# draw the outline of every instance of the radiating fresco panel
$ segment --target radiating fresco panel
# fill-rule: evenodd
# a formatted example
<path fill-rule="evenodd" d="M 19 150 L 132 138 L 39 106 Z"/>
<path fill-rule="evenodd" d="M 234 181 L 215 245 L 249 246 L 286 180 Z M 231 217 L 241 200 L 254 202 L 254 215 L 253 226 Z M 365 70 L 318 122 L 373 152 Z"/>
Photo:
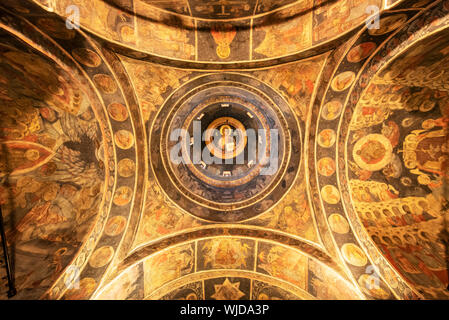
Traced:
<path fill-rule="evenodd" d="M 148 184 L 147 191 L 147 202 L 146 202 L 144 215 L 140 225 L 138 236 L 135 243 L 144 242 L 156 239 L 175 232 L 180 232 L 194 227 L 198 227 L 204 224 L 203 222 L 199 221 L 191 215 L 181 212 L 166 198 L 157 184 L 153 181 Z"/>

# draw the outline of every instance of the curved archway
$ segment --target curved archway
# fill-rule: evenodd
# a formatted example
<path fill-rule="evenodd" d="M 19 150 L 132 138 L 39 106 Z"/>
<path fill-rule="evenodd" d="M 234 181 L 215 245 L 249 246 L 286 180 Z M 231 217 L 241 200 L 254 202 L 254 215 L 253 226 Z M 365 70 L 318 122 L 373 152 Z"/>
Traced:
<path fill-rule="evenodd" d="M 173 246 L 145 257 L 122 270 L 103 287 L 94 294 L 94 299 L 185 299 L 189 298 L 202 299 L 230 300 L 272 298 L 295 299 L 356 299 L 364 296 L 350 282 L 346 280 L 336 271 L 313 256 L 287 246 L 268 241 L 248 238 L 215 236 Z"/>

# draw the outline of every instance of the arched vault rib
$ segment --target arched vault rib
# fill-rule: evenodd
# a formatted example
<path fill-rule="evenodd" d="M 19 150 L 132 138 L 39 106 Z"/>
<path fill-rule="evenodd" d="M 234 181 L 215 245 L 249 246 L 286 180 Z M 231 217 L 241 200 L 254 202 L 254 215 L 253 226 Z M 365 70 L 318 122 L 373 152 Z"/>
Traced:
<path fill-rule="evenodd" d="M 318 260 L 343 274 L 340 268 L 328 254 L 309 241 L 291 237 L 285 234 L 269 230 L 260 229 L 245 227 L 223 227 L 212 226 L 206 227 L 199 230 L 191 231 L 161 239 L 136 249 L 119 264 L 117 266 L 114 274 L 116 274 L 148 256 L 175 245 L 187 242 L 191 240 L 196 240 L 221 236 L 228 236 L 245 237 L 255 239 L 259 239 L 270 240 L 280 244 L 288 246 L 299 250 L 305 254 Z"/>
<path fill-rule="evenodd" d="M 197 239 L 174 244 L 158 250 L 140 250 L 141 257 L 119 268 L 112 278 L 93 295 L 94 299 L 158 299 L 183 287 L 191 288 L 198 285 L 204 287 L 197 296 L 199 299 L 209 297 L 218 299 L 221 295 L 219 287 L 231 294 L 233 290 L 236 298 L 245 295 L 245 299 L 251 298 L 253 286 L 259 281 L 265 282 L 292 293 L 296 298 L 315 299 L 354 299 L 363 298 L 363 294 L 336 270 L 316 257 L 295 247 L 293 243 L 287 245 L 264 238 L 253 238 L 226 229 L 225 235 L 204 235 Z M 211 296 L 214 286 L 216 293 Z M 211 287 L 211 281 L 216 284 Z"/>

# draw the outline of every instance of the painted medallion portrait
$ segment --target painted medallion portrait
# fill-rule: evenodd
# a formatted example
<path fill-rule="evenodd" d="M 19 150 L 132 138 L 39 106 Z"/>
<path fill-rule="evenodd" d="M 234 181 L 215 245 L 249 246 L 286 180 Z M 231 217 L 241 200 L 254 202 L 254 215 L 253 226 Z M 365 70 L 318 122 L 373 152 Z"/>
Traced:
<path fill-rule="evenodd" d="M 322 112 L 322 115 L 323 119 L 328 120 L 333 120 L 337 118 L 340 114 L 343 107 L 342 103 L 341 102 L 337 100 L 333 100 L 324 105 Z"/>
<path fill-rule="evenodd" d="M 365 254 L 359 247 L 354 244 L 350 243 L 345 243 L 342 247 L 341 251 L 345 260 L 352 265 L 361 267 L 366 265 L 368 261 L 366 256 Z"/>
<path fill-rule="evenodd" d="M 347 60 L 352 63 L 358 63 L 365 59 L 366 58 L 374 51 L 376 47 L 376 43 L 372 42 L 364 42 L 355 47 L 350 50 L 347 56 Z"/>
<path fill-rule="evenodd" d="M 376 134 L 371 134 L 364 137 L 357 142 L 354 147 L 353 154 L 354 159 L 357 164 L 363 169 L 371 171 L 376 171 L 381 169 L 385 167 L 390 161 L 392 157 L 392 146 L 390 141 L 384 135 Z"/>
<path fill-rule="evenodd" d="M 124 149 L 130 149 L 134 144 L 134 137 L 132 133 L 126 130 L 120 130 L 115 133 L 114 139 L 115 137 L 115 142 L 119 148 Z"/>
<path fill-rule="evenodd" d="M 331 86 L 333 90 L 338 92 L 343 91 L 349 88 L 352 84 L 355 79 L 355 73 L 351 71 L 346 71 L 336 76 L 332 81 Z"/>
<path fill-rule="evenodd" d="M 93 253 L 90 259 L 89 264 L 94 268 L 100 268 L 104 266 L 109 263 L 112 258 L 114 254 L 114 252 L 113 248 L 109 246 L 105 246 L 98 249 Z"/>
<path fill-rule="evenodd" d="M 320 159 L 317 163 L 318 172 L 322 175 L 328 177 L 334 174 L 335 172 L 336 167 L 335 162 L 334 160 L 328 157 L 327 157 Z"/>
<path fill-rule="evenodd" d="M 124 230 L 126 226 L 126 220 L 127 219 L 122 216 L 116 216 L 114 217 L 110 218 L 105 227 L 105 233 L 109 236 L 116 236 L 122 233 Z"/>
<path fill-rule="evenodd" d="M 344 234 L 348 233 L 350 229 L 347 220 L 342 215 L 338 214 L 331 214 L 328 219 L 329 224 L 332 231 L 340 234 Z"/>
<path fill-rule="evenodd" d="M 378 299 L 385 299 L 389 298 L 390 294 L 383 289 L 380 285 L 380 282 L 377 275 L 362 274 L 358 280 L 358 282 L 363 292 Z"/>
<path fill-rule="evenodd" d="M 325 148 L 329 148 L 333 146 L 335 144 L 336 138 L 336 134 L 334 130 L 332 129 L 323 129 L 318 135 L 318 143 L 321 147 Z"/>
<path fill-rule="evenodd" d="M 338 190 L 335 186 L 331 185 L 325 185 L 321 190 L 321 195 L 324 201 L 329 204 L 337 204 L 340 200 L 340 194 Z"/>
<path fill-rule="evenodd" d="M 135 172 L 136 168 L 135 162 L 133 160 L 126 158 L 121 160 L 120 160 L 118 164 L 118 172 L 120 176 L 127 178 L 133 176 Z"/>
<path fill-rule="evenodd" d="M 117 86 L 114 80 L 111 76 L 104 74 L 98 74 L 93 77 L 93 79 L 95 83 L 104 93 L 111 94 L 115 93 L 117 90 Z"/>
<path fill-rule="evenodd" d="M 119 206 L 123 206 L 127 204 L 131 201 L 132 195 L 132 189 L 126 186 L 121 186 L 123 187 L 118 188 L 114 197 L 114 198 L 113 202 L 117 205 Z"/>
<path fill-rule="evenodd" d="M 116 121 L 121 122 L 125 121 L 128 117 L 128 112 L 125 106 L 119 103 L 111 103 L 108 107 L 108 112 L 112 119 L 113 119 Z"/>

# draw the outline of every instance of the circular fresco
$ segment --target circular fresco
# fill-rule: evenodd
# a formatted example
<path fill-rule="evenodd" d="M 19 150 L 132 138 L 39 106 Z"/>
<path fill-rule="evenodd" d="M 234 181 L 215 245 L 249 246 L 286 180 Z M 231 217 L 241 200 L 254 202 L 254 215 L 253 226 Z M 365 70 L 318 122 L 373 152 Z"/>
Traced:
<path fill-rule="evenodd" d="M 246 220 L 267 210 L 280 200 L 294 181 L 300 160 L 300 144 L 291 144 L 300 138 L 299 126 L 294 115 L 285 101 L 273 90 L 257 80 L 239 75 L 225 74 L 216 74 L 197 79 L 182 87 L 170 97 L 161 109 L 151 127 L 150 147 L 152 151 L 150 161 L 155 176 L 164 191 L 178 206 L 196 216 L 207 220 L 231 222 Z"/>

